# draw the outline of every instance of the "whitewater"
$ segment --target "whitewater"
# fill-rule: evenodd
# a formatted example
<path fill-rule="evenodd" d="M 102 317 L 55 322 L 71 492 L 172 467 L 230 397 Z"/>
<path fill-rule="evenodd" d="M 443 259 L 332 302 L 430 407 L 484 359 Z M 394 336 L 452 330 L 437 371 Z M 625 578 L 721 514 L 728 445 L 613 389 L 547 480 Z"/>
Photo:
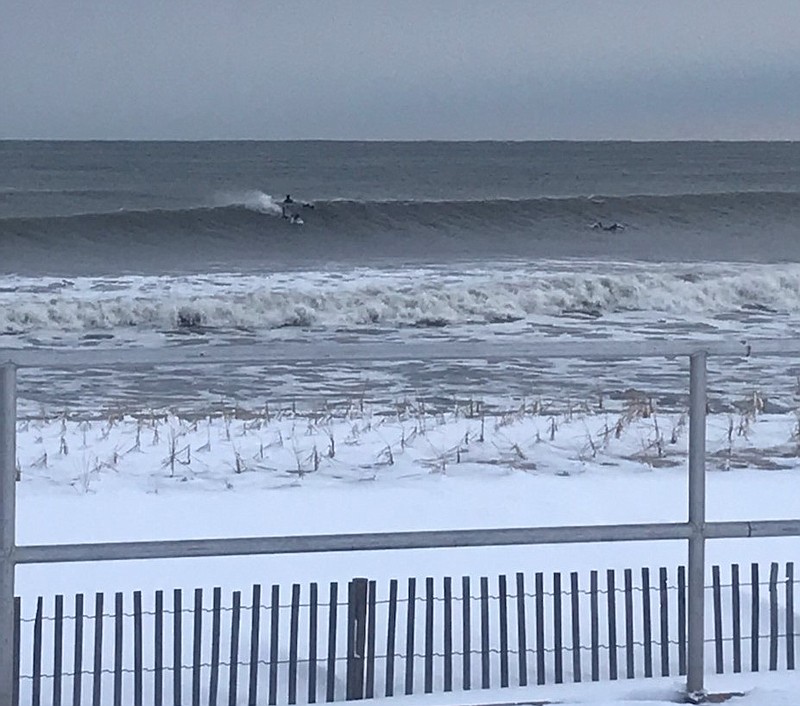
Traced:
<path fill-rule="evenodd" d="M 161 330 L 207 328 L 211 334 L 215 329 L 238 328 L 261 332 L 283 327 L 356 328 L 371 325 L 393 327 L 487 324 L 527 321 L 533 328 L 537 317 L 583 316 L 598 319 L 615 314 L 652 312 L 662 317 L 743 315 L 755 311 L 791 319 L 800 313 L 800 265 L 661 265 L 606 262 L 600 274 L 596 263 L 576 261 L 546 261 L 531 265 L 499 263 L 490 268 L 440 266 L 397 270 L 370 268 L 247 275 L 222 273 L 187 276 L 126 276 L 70 279 L 5 277 L 0 292 L 0 329 L 6 337 L 48 330 L 77 336 L 118 329 Z"/>

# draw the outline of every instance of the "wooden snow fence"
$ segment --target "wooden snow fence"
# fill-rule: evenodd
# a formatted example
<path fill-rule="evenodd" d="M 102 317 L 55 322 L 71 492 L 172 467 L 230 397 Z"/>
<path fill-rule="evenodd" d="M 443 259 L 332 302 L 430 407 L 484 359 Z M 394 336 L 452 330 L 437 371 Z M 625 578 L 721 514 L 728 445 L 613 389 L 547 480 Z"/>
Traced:
<path fill-rule="evenodd" d="M 391 580 L 384 584 L 358 577 L 342 587 L 337 583 L 263 587 L 255 584 L 249 591 L 202 590 L 104 595 L 38 598 L 25 608 L 15 599 L 16 703 L 65 705 L 182 704 L 218 706 L 241 703 L 298 704 L 501 687 L 685 675 L 687 670 L 687 583 L 684 565 L 668 571 L 667 567 L 548 574 L 519 572 L 512 576 Z M 766 566 L 712 566 L 710 627 L 704 647 L 716 673 L 794 669 L 796 640 L 794 564 Z"/>

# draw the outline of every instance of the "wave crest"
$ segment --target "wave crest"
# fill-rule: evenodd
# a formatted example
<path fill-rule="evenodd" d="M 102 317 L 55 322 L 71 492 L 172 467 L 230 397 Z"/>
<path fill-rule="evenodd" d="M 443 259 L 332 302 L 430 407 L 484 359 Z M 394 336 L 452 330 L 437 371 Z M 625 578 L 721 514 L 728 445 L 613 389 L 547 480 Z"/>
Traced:
<path fill-rule="evenodd" d="M 280 204 L 275 201 L 271 195 L 257 190 L 250 190 L 252 191 L 236 192 L 224 194 L 220 196 L 220 205 L 224 207 L 239 206 L 260 213 L 275 215 L 282 215 L 282 210 Z"/>

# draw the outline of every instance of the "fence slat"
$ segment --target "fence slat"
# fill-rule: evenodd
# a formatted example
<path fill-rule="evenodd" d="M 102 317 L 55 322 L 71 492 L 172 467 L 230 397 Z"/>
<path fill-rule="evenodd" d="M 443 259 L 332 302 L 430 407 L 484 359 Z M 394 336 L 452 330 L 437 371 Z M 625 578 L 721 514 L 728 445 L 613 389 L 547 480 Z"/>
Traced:
<path fill-rule="evenodd" d="M 32 706 L 40 706 L 41 702 L 42 651 L 42 632 L 43 610 L 43 597 L 37 597 L 37 606 L 34 620 L 33 639 L 33 644 L 32 687 Z"/>
<path fill-rule="evenodd" d="M 232 595 L 230 650 L 228 680 L 228 706 L 236 706 L 237 702 L 238 682 L 238 669 L 241 613 L 241 591 L 234 591 Z"/>
<path fill-rule="evenodd" d="M 424 670 L 424 693 L 432 693 L 433 689 L 434 629 L 434 579 L 431 577 L 426 577 L 426 606 L 425 629 L 425 647 Z"/>
<path fill-rule="evenodd" d="M 715 665 L 715 672 L 721 675 L 724 671 L 724 657 L 723 650 L 721 594 L 720 567 L 715 564 L 712 568 L 713 619 L 714 625 Z"/>
<path fill-rule="evenodd" d="M 270 624 L 269 682 L 268 687 L 268 703 L 272 706 L 277 703 L 278 685 L 279 630 L 280 608 L 280 585 L 274 584 L 271 589 Z M 257 702 L 256 696 L 257 684 L 253 679 L 253 698 L 251 702 L 254 706 Z M 254 620 L 254 640 L 258 639 L 259 631 L 256 620 Z M 260 615 L 260 605 L 261 587 L 258 586 L 258 612 Z M 257 599 L 254 594 L 254 605 Z"/>
<path fill-rule="evenodd" d="M 385 696 L 390 697 L 394 695 L 394 666 L 396 646 L 396 630 L 397 608 L 398 584 L 397 579 L 391 579 L 389 586 L 389 598 L 387 622 L 386 666 L 385 677 Z"/>
<path fill-rule="evenodd" d="M 626 664 L 626 677 L 632 680 L 635 676 L 634 645 L 634 626 L 633 603 L 633 590 L 632 569 L 624 569 L 624 598 L 625 620 L 625 642 Z"/>
<path fill-rule="evenodd" d="M 609 649 L 608 653 L 609 665 L 609 676 L 611 680 L 616 680 L 618 676 L 617 630 L 616 621 L 616 602 L 615 571 L 612 569 L 607 569 L 607 613 Z"/>
<path fill-rule="evenodd" d="M 508 635 L 507 577 L 501 574 L 498 578 L 499 600 L 500 653 L 500 683 L 501 687 L 507 687 L 509 683 Z"/>
<path fill-rule="evenodd" d="M 678 580 L 678 646 L 679 668 L 679 676 L 687 675 L 687 597 L 686 566 L 680 565 L 677 570 Z"/>
<path fill-rule="evenodd" d="M 55 595 L 54 618 L 54 647 L 53 670 L 53 689 L 52 706 L 61 706 L 62 700 L 62 682 L 63 660 L 63 595 Z"/>
<path fill-rule="evenodd" d="M 289 656 L 288 691 L 287 696 L 289 704 L 296 704 L 297 698 L 298 645 L 300 590 L 300 585 L 295 583 L 292 587 L 290 615 Z"/>
<path fill-rule="evenodd" d="M 134 706 L 142 706 L 143 700 L 143 628 L 142 601 L 142 595 L 141 591 L 135 591 L 133 595 L 133 617 L 134 625 L 133 629 L 134 639 Z"/>
<path fill-rule="evenodd" d="M 647 679 L 653 676 L 652 631 L 651 596 L 650 570 L 646 567 L 641 568 L 642 594 L 642 612 L 643 640 L 644 675 Z"/>
<path fill-rule="evenodd" d="M 453 687 L 453 673 L 452 624 L 452 582 L 451 577 L 444 577 L 443 582 L 444 604 L 443 638 L 444 648 L 443 671 L 444 669 L 444 681 L 443 688 L 445 692 L 451 692 Z"/>
<path fill-rule="evenodd" d="M 570 576 L 571 586 L 571 611 L 572 615 L 571 624 L 571 634 L 573 681 L 580 682 L 582 677 L 581 672 L 580 616 L 580 607 L 579 576 L 577 572 L 571 572 Z"/>
<path fill-rule="evenodd" d="M 471 595 L 470 578 L 464 575 L 462 578 L 462 689 L 466 691 L 471 689 Z"/>
<path fill-rule="evenodd" d="M 795 646 L 794 623 L 794 579 L 794 566 L 793 562 L 787 562 L 786 567 L 785 595 L 786 607 L 785 627 L 786 629 L 786 665 L 788 670 L 795 670 Z"/>
<path fill-rule="evenodd" d="M 249 659 L 248 682 L 248 704 L 255 706 L 258 701 L 258 677 L 260 642 L 261 593 L 261 584 L 253 584 L 252 588 L 251 601 L 250 650 Z"/>
<path fill-rule="evenodd" d="M 519 686 L 527 686 L 528 681 L 527 668 L 526 616 L 525 585 L 524 574 L 519 571 L 516 575 L 517 640 L 518 658 L 518 678 Z"/>
<path fill-rule="evenodd" d="M 535 583 L 535 605 L 536 627 L 536 651 L 537 673 L 537 684 L 541 685 L 545 683 L 546 679 L 545 666 L 545 629 L 544 606 L 544 576 L 542 572 L 537 572 L 534 577 Z"/>
<path fill-rule="evenodd" d="M 102 593 L 96 593 L 95 598 L 94 629 L 93 693 L 93 706 L 101 706 L 102 662 L 103 620 L 103 599 L 104 597 Z"/>
<path fill-rule="evenodd" d="M 414 652 L 415 636 L 416 578 L 409 578 L 408 581 L 406 633 L 405 672 L 405 695 L 413 694 L 414 680 Z"/>
<path fill-rule="evenodd" d="M 376 581 L 372 580 L 368 582 L 367 611 L 367 650 L 366 665 L 365 698 L 369 699 L 374 698 L 375 670 L 376 650 L 376 620 L 377 586 Z"/>
<path fill-rule="evenodd" d="M 599 681 L 599 619 L 598 584 L 598 572 L 594 570 L 590 572 L 590 624 L 591 678 L 592 681 Z"/>
<path fill-rule="evenodd" d="M 366 636 L 366 624 L 368 580 L 364 578 L 355 578 L 348 582 L 347 633 L 346 680 L 346 700 L 355 700 L 363 698 L 364 690 L 364 668 Z"/>
<path fill-rule="evenodd" d="M 742 671 L 741 652 L 741 621 L 740 598 L 740 589 L 739 564 L 731 564 L 731 595 L 732 617 L 732 638 L 733 660 L 733 673 L 739 673 Z"/>
<path fill-rule="evenodd" d="M 751 671 L 758 671 L 759 667 L 759 635 L 760 615 L 759 592 L 759 565 L 753 562 L 751 565 L 751 662 Z"/>
<path fill-rule="evenodd" d="M 769 590 L 770 622 L 769 655 L 769 670 L 773 671 L 777 670 L 778 660 L 778 589 L 777 585 L 778 581 L 778 564 L 773 562 L 770 567 Z"/>
<path fill-rule="evenodd" d="M 490 688 L 490 659 L 489 646 L 490 642 L 489 631 L 489 606 L 488 577 L 481 577 L 480 582 L 480 605 L 481 627 L 481 682 L 482 688 L 486 689 Z"/>
<path fill-rule="evenodd" d="M 316 703 L 317 693 L 317 660 L 318 606 L 318 583 L 312 582 L 309 589 L 309 638 L 308 657 L 309 661 L 308 680 L 308 703 Z"/>
<path fill-rule="evenodd" d="M 326 702 L 334 702 L 335 694 L 336 641 L 337 633 L 338 586 L 338 583 L 331 581 L 330 586 L 328 632 L 327 659 L 326 663 L 327 673 L 326 696 Z"/>
<path fill-rule="evenodd" d="M 154 605 L 154 700 L 155 706 L 162 706 L 163 702 L 163 591 L 159 590 L 155 592 Z"/>
<path fill-rule="evenodd" d="M 661 676 L 670 676 L 669 657 L 669 621 L 668 598 L 668 580 L 667 569 L 660 566 L 659 573 L 660 635 Z"/>
<path fill-rule="evenodd" d="M 202 625 L 203 603 L 203 593 L 202 588 L 196 588 L 194 592 L 193 621 L 193 648 L 192 671 L 192 702 L 193 706 L 200 706 L 200 686 L 202 655 Z"/>
<path fill-rule="evenodd" d="M 182 644 L 182 589 L 174 589 L 173 594 L 173 675 L 173 702 L 174 706 L 182 706 L 182 658 L 183 653 Z"/>
<path fill-rule="evenodd" d="M 115 608 L 114 621 L 115 625 L 114 654 L 113 700 L 114 706 L 122 706 L 122 677 L 124 616 L 123 595 L 120 591 L 115 594 Z"/>
<path fill-rule="evenodd" d="M 210 660 L 209 685 L 209 706 L 216 706 L 218 698 L 219 686 L 221 615 L 221 610 L 222 594 L 221 587 L 213 588 L 212 609 L 211 655 Z"/>
<path fill-rule="evenodd" d="M 553 575 L 553 607 L 554 613 L 553 617 L 554 645 L 554 667 L 555 673 L 554 677 L 555 683 L 559 684 L 563 683 L 563 645 L 562 622 L 562 599 L 561 574 L 556 571 Z"/>

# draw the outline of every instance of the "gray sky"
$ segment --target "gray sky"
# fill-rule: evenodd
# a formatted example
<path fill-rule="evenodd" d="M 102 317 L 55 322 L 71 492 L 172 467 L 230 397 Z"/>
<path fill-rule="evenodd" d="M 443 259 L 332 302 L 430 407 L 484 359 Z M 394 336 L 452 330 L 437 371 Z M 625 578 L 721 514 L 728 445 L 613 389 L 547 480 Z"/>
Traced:
<path fill-rule="evenodd" d="M 386 139 L 800 139 L 800 0 L 317 0 L 0 0 L 0 138 L 130 139 L 293 138 Z"/>

